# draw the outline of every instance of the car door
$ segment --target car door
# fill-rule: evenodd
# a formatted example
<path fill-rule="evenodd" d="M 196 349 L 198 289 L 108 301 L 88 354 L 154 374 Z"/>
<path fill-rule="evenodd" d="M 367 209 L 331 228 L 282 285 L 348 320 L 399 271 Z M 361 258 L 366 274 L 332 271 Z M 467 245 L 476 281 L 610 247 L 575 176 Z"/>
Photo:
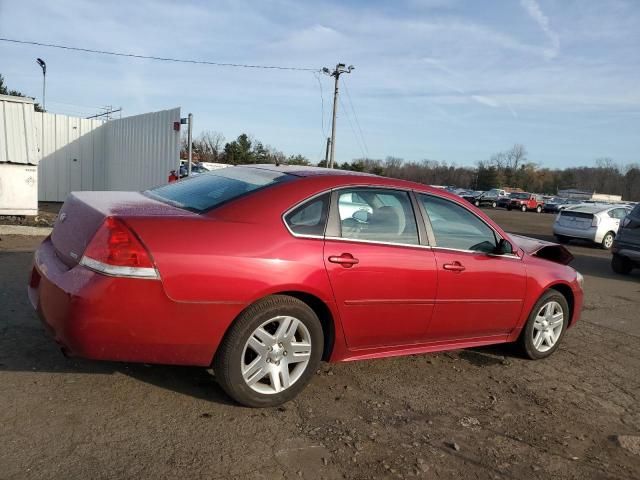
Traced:
<path fill-rule="evenodd" d="M 629 210 L 624 208 L 616 208 L 608 211 L 608 217 L 610 217 L 609 224 L 612 226 L 608 227 L 616 233 L 617 233 L 621 222 L 624 218 L 629 212 Z"/>
<path fill-rule="evenodd" d="M 324 258 L 348 346 L 353 349 L 417 343 L 424 340 L 435 302 L 437 271 L 433 253 L 427 245 L 424 224 L 417 222 L 415 206 L 408 191 L 381 188 L 358 187 L 337 190 L 333 193 L 332 207 L 325 237 Z M 355 198 L 367 205 L 357 209 L 349 205 L 348 200 Z"/>
<path fill-rule="evenodd" d="M 463 339 L 505 335 L 512 331 L 516 325 L 522 309 L 526 286 L 526 271 L 520 257 L 514 254 L 494 255 L 499 238 L 496 232 L 477 215 L 453 201 L 434 195 L 418 194 L 417 199 L 426 221 L 438 271 L 438 286 L 435 306 L 427 335 L 429 341 L 454 341 Z"/>

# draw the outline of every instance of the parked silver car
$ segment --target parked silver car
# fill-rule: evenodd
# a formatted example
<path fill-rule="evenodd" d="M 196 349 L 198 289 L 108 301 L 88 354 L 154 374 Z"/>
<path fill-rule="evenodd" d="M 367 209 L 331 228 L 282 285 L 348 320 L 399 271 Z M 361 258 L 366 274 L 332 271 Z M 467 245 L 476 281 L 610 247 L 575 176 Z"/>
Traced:
<path fill-rule="evenodd" d="M 569 207 L 563 210 L 557 215 L 553 228 L 553 232 L 559 243 L 566 243 L 572 239 L 582 239 L 589 240 L 608 250 L 612 246 L 621 221 L 631 210 L 628 206 L 624 206 L 596 204 L 585 204 L 574 207 Z"/>

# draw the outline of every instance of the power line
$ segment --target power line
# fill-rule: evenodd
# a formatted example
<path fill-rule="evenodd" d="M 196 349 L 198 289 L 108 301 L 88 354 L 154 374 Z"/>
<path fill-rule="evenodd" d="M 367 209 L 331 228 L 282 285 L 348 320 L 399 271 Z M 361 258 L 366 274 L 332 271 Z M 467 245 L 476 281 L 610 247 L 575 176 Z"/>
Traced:
<path fill-rule="evenodd" d="M 203 60 L 183 59 L 167 57 L 151 56 L 128 53 L 89 49 L 85 48 L 31 41 L 4 38 L 0 37 L 0 41 L 17 44 L 40 46 L 89 53 L 151 60 L 179 63 L 197 64 L 230 67 L 260 69 L 287 70 L 290 71 L 307 71 L 316 72 L 321 70 L 317 68 L 293 67 L 285 66 L 263 65 L 218 62 Z"/>
<path fill-rule="evenodd" d="M 347 110 L 343 102 L 341 97 L 339 97 L 339 101 L 344 111 L 350 127 L 352 131 L 357 142 L 359 148 L 363 156 L 363 158 L 368 158 L 368 157 L 363 148 L 360 139 L 357 134 L 354 128 Z"/>
<path fill-rule="evenodd" d="M 319 75 L 317 72 L 313 72 L 314 76 L 318 83 L 320 92 L 321 104 L 321 123 L 322 137 L 320 159 L 324 158 L 323 154 L 325 147 L 327 136 L 325 126 L 325 122 L 324 99 L 322 83 Z"/>
<path fill-rule="evenodd" d="M 354 116 L 355 121 L 360 134 L 361 139 L 367 154 L 367 157 L 369 157 L 369 152 L 359 121 L 353 105 L 347 84 L 347 82 L 343 80 L 343 82 L 349 103 Z"/>
<path fill-rule="evenodd" d="M 324 102 L 323 89 L 319 74 L 316 72 L 314 72 L 314 75 L 317 80 L 319 86 L 321 101 L 321 125 L 323 137 L 323 142 L 327 135 L 326 136 L 326 131 L 324 121 L 325 117 L 324 106 Z"/>

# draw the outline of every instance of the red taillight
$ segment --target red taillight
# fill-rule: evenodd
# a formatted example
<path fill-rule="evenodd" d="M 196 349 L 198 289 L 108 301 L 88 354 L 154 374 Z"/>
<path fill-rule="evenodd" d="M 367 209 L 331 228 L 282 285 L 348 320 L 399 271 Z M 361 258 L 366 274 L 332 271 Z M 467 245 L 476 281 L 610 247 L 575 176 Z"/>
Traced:
<path fill-rule="evenodd" d="M 112 217 L 107 217 L 94 236 L 84 252 L 81 264 L 98 271 L 113 275 L 153 278 L 157 278 L 157 273 L 150 255 L 146 248 L 131 230 L 121 221 Z"/>

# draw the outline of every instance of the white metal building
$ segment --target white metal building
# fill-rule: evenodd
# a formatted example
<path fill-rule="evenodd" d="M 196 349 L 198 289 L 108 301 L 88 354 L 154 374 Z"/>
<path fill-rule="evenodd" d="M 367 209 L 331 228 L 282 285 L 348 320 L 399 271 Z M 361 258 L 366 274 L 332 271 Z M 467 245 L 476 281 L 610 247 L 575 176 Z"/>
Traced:
<path fill-rule="evenodd" d="M 0 215 L 37 215 L 37 200 L 62 202 L 72 190 L 141 190 L 166 182 L 169 172 L 179 167 L 179 136 L 180 108 L 148 113 L 107 122 L 34 111 L 33 100 L 20 97 L 0 96 Z"/>
<path fill-rule="evenodd" d="M 12 96 L 0 95 L 0 215 L 33 215 L 37 214 L 38 203 L 37 166 L 39 160 L 35 140 L 33 123 L 34 119 L 34 103 L 32 99 Z"/>

